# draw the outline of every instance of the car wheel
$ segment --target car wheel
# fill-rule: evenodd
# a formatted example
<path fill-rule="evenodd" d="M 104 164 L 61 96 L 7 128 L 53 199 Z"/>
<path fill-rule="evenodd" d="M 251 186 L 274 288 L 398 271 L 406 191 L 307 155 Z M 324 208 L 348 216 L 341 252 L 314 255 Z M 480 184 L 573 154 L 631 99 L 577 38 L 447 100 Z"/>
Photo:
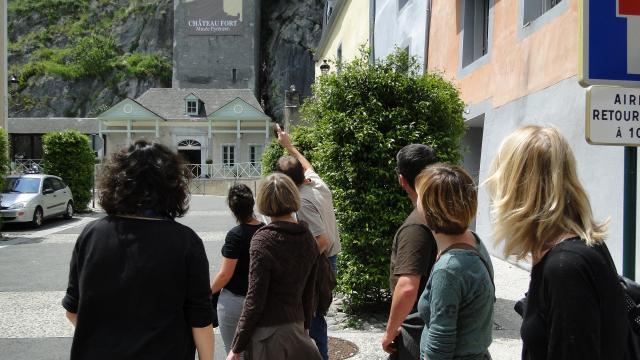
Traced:
<path fill-rule="evenodd" d="M 70 200 L 67 205 L 66 210 L 63 216 L 64 219 L 72 219 L 74 213 L 73 206 L 72 202 Z"/>
<path fill-rule="evenodd" d="M 41 207 L 37 207 L 34 212 L 32 223 L 32 226 L 35 228 L 42 226 L 44 218 L 43 217 L 43 211 Z"/>

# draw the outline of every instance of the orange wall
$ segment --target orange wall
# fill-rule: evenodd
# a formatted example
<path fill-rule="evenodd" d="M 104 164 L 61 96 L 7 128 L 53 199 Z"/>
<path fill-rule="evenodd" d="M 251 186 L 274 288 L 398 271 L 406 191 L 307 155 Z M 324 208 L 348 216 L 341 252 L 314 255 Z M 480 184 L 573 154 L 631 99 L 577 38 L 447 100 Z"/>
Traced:
<path fill-rule="evenodd" d="M 469 105 L 476 104 L 492 97 L 493 107 L 497 107 L 519 98 L 548 87 L 562 80 L 577 74 L 578 70 L 579 40 L 579 27 L 578 0 L 564 0 L 570 2 L 568 9 L 552 19 L 546 25 L 522 40 L 518 40 L 519 12 L 520 0 L 495 0 L 493 8 L 493 33 L 489 34 L 490 48 L 488 62 L 462 78 L 457 78 L 460 64 L 460 51 L 462 11 L 460 0 L 432 0 L 432 12 L 428 56 L 428 71 L 439 71 L 444 73 L 445 78 L 454 80 L 462 92 L 462 99 Z"/>

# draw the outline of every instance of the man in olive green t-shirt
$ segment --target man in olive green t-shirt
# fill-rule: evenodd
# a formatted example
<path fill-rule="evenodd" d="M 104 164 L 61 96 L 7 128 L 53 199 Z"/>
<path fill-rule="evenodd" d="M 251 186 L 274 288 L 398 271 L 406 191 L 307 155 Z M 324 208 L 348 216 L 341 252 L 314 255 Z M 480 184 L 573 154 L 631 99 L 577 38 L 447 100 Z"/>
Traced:
<path fill-rule="evenodd" d="M 424 145 L 418 144 L 412 144 L 406 146 L 399 151 L 396 158 L 399 183 L 413 203 L 414 209 L 397 231 L 393 241 L 390 263 L 390 287 L 392 294 L 392 303 L 386 330 L 381 341 L 382 349 L 391 354 L 389 359 L 419 359 L 420 351 L 420 338 L 425 324 L 417 312 L 417 301 L 426 283 L 437 254 L 437 248 L 435 240 L 424 219 L 415 208 L 417 197 L 415 189 L 415 179 L 424 168 L 436 162 L 436 158 L 432 149 Z"/>

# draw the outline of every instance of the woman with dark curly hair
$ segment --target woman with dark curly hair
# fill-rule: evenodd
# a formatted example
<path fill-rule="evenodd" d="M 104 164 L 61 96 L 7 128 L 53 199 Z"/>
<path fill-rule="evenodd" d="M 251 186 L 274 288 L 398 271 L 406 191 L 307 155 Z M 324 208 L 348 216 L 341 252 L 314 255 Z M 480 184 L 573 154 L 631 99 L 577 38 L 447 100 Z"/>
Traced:
<path fill-rule="evenodd" d="M 72 254 L 68 287 L 62 303 L 67 312 L 67 316 L 75 327 L 70 359 L 194 359 L 196 347 L 200 359 L 213 359 L 213 338 L 211 296 L 209 284 L 209 266 L 202 241 L 193 230 L 174 221 L 175 217 L 183 216 L 188 208 L 187 172 L 178 156 L 163 145 L 138 139 L 132 146 L 114 154 L 102 171 L 100 183 L 100 203 L 108 215 L 87 225 L 79 236 Z"/>
<path fill-rule="evenodd" d="M 253 236 L 264 224 L 256 219 L 254 212 L 254 198 L 250 188 L 243 184 L 235 184 L 229 189 L 227 203 L 239 225 L 231 229 L 227 234 L 221 251 L 223 256 L 221 268 L 213 280 L 212 289 L 213 294 L 220 292 L 217 308 L 219 327 L 226 353 L 229 351 L 242 310 L 248 287 L 249 261 L 249 254 L 250 242 Z"/>

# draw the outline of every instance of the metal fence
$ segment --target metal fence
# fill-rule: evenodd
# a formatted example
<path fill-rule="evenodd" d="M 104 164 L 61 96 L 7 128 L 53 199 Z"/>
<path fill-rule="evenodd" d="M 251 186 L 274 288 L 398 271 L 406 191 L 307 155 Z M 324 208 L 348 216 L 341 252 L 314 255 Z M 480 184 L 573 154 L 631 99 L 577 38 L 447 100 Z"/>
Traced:
<path fill-rule="evenodd" d="M 247 163 L 236 163 L 232 165 L 228 164 L 208 164 L 204 165 L 198 164 L 188 164 L 186 165 L 190 172 L 193 174 L 194 178 L 209 179 L 256 179 L 261 177 L 261 164 L 259 163 L 245 162 Z"/>
<path fill-rule="evenodd" d="M 42 159 L 25 159 L 15 158 L 11 165 L 11 174 L 22 174 L 30 172 L 37 170 L 42 171 Z"/>

